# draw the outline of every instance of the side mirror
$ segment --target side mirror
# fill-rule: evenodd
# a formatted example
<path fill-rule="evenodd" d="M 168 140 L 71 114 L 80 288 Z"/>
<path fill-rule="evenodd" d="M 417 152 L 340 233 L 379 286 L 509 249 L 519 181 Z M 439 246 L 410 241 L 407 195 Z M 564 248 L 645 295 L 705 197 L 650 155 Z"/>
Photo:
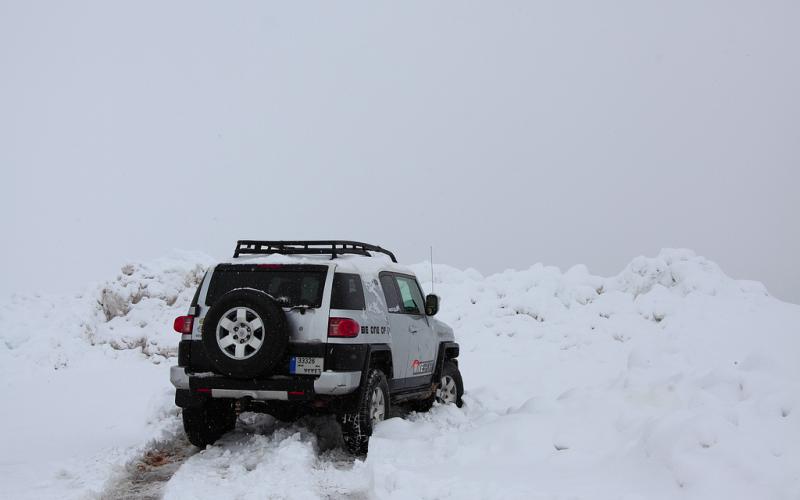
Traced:
<path fill-rule="evenodd" d="M 439 309 L 439 304 L 440 300 L 438 295 L 433 294 L 427 294 L 425 301 L 425 311 L 427 316 L 432 316 L 436 315 Z"/>

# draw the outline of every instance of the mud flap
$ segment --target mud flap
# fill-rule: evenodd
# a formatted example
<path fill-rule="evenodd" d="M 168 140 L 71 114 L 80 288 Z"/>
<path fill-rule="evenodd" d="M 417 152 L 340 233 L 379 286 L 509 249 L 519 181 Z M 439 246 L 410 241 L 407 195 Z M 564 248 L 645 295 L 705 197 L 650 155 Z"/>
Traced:
<path fill-rule="evenodd" d="M 211 398 L 206 394 L 192 393 L 190 390 L 178 389 L 175 395 L 175 405 L 182 408 L 195 408 L 202 407 Z"/>

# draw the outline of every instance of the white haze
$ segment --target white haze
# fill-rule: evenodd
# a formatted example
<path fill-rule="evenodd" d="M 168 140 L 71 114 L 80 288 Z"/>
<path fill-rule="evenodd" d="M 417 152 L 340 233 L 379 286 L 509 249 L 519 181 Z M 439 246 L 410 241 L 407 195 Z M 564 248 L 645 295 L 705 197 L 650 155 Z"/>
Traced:
<path fill-rule="evenodd" d="M 177 246 L 228 257 L 237 238 L 346 238 L 373 241 L 395 250 L 405 263 L 424 260 L 433 244 L 437 261 L 490 273 L 506 267 L 525 268 L 538 261 L 565 267 L 584 262 L 596 274 L 614 275 L 636 254 L 655 255 L 660 247 L 689 247 L 717 261 L 733 277 L 760 280 L 779 298 L 800 303 L 798 170 L 800 166 L 800 2 L 631 2 L 308 2 L 288 4 L 245 2 L 0 2 L 0 225 L 3 292 L 50 289 L 74 290 L 74 284 L 105 278 L 127 260 L 154 258 Z"/>

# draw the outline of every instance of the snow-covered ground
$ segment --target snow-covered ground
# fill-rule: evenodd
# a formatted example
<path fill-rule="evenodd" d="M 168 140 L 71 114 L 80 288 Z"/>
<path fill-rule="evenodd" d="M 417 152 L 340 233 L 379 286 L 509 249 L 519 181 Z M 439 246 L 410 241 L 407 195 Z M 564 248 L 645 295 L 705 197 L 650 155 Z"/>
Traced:
<path fill-rule="evenodd" d="M 335 420 L 316 416 L 288 426 L 265 416 L 244 415 L 237 429 L 214 446 L 188 457 L 162 490 L 166 498 L 648 498 L 800 499 L 800 307 L 771 298 L 760 284 L 731 280 L 713 263 L 686 250 L 666 250 L 654 258 L 636 257 L 617 277 L 594 277 L 581 265 L 565 271 L 540 265 L 484 277 L 474 271 L 435 266 L 435 291 L 443 297 L 441 318 L 455 328 L 462 347 L 460 364 L 467 391 L 463 408 L 437 406 L 428 414 L 408 414 L 382 422 L 373 437 L 366 460 L 355 460 L 341 450 Z M 179 420 L 167 374 L 179 337 L 170 330 L 171 318 L 183 312 L 209 258 L 200 254 L 179 253 L 146 265 L 126 265 L 115 279 L 69 296 L 13 296 L 0 306 L 0 498 L 90 498 L 120 493 L 114 488 L 146 450 L 179 436 Z M 429 266 L 425 263 L 414 267 L 425 289 L 431 290 Z"/>

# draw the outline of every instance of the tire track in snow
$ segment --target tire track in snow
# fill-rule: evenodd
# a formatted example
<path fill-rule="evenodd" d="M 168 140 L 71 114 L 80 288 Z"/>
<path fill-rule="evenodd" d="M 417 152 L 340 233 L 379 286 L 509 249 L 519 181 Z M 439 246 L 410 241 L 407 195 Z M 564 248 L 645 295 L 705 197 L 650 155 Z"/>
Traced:
<path fill-rule="evenodd" d="M 104 500 L 156 500 L 162 498 L 162 490 L 169 480 L 185 461 L 200 450 L 189 443 L 183 433 L 179 432 L 167 440 L 154 442 L 138 457 L 126 464 L 123 475 L 111 483 L 99 497 Z"/>
<path fill-rule="evenodd" d="M 181 430 L 169 439 L 155 442 L 137 457 L 126 464 L 120 478 L 111 481 L 100 496 L 104 500 L 155 500 L 163 498 L 166 485 L 184 464 L 194 456 L 191 468 L 212 466 L 207 461 L 213 461 L 213 456 L 223 454 L 251 454 L 254 458 L 263 452 L 254 443 L 254 438 L 258 436 L 274 440 L 272 453 L 277 453 L 283 440 L 280 436 L 298 433 L 311 436 L 315 459 L 308 472 L 308 479 L 313 483 L 312 488 L 320 498 L 334 500 L 367 498 L 367 494 L 358 487 L 353 488 L 348 480 L 344 484 L 335 478 L 341 473 L 347 475 L 352 471 L 356 458 L 344 449 L 338 424 L 332 416 L 305 417 L 294 423 L 279 422 L 267 415 L 242 414 L 237 422 L 237 428 L 224 436 L 214 445 L 203 451 L 190 444 Z"/>

